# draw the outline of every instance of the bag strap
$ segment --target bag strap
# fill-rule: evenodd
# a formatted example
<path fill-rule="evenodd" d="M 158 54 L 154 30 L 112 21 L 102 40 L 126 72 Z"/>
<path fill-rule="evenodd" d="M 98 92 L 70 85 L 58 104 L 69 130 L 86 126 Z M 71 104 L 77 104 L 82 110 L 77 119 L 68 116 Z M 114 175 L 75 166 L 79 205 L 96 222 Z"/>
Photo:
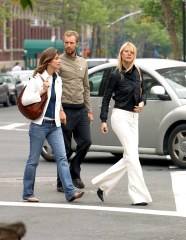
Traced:
<path fill-rule="evenodd" d="M 139 67 L 137 67 L 138 72 L 140 77 L 140 98 L 142 95 L 142 86 L 141 88 L 142 83 L 142 79 L 141 72 Z"/>
<path fill-rule="evenodd" d="M 141 72 L 139 67 L 137 67 L 138 72 L 140 77 L 140 85 L 142 83 L 142 79 Z"/>

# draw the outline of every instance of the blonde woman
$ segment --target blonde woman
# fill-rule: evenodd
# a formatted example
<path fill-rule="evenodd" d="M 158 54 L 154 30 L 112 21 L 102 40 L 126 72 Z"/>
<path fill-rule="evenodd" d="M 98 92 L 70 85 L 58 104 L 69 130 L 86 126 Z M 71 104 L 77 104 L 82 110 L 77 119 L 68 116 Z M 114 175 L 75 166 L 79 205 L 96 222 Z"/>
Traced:
<path fill-rule="evenodd" d="M 100 118 L 102 122 L 101 127 L 103 134 L 108 132 L 107 122 L 109 103 L 112 95 L 115 102 L 111 117 L 111 125 L 113 130 L 119 139 L 123 148 L 123 156 L 119 161 L 104 172 L 92 179 L 92 183 L 98 187 L 97 194 L 100 199 L 104 202 L 103 193 L 108 197 L 109 194 L 126 172 L 128 173 L 128 192 L 132 205 L 140 205 L 144 206 L 152 201 L 150 194 L 145 184 L 144 178 L 139 160 L 138 145 L 138 120 L 139 114 L 143 109 L 143 108 L 146 103 L 146 95 L 143 83 L 143 79 L 141 83 L 139 72 L 134 63 L 136 58 L 137 52 L 136 48 L 133 43 L 127 42 L 122 45 L 119 52 L 117 68 L 113 72 L 109 80 L 103 97 Z M 142 90 L 142 94 L 140 94 L 140 87 Z"/>

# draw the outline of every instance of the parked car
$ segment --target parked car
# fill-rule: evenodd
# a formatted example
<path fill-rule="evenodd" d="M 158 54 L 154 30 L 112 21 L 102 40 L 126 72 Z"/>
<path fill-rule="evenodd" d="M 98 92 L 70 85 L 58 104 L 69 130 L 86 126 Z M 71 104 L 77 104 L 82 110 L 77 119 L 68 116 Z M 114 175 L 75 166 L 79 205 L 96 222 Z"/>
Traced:
<path fill-rule="evenodd" d="M 9 90 L 9 101 L 12 105 L 16 105 L 17 101 L 17 98 L 21 91 L 24 87 L 23 83 L 18 79 L 14 78 L 15 77 L 10 74 L 6 73 L 1 73 L 1 75 L 3 82 L 7 84 L 9 89 L 8 92 Z"/>
<path fill-rule="evenodd" d="M 116 60 L 117 59 L 102 58 L 90 58 L 86 59 L 86 60 L 88 64 L 88 69 L 89 69 L 102 64 L 111 62 L 115 62 Z"/>
<path fill-rule="evenodd" d="M 12 75 L 15 79 L 20 80 L 24 85 L 25 86 L 28 82 L 31 77 L 32 77 L 34 70 L 23 70 L 19 71 L 8 71 L 7 73 Z"/>
<path fill-rule="evenodd" d="M 174 164 L 182 168 L 186 168 L 186 62 L 162 59 L 136 59 L 136 65 L 139 66 L 143 74 L 144 81 L 147 92 L 147 104 L 139 116 L 139 153 L 144 154 L 164 156 L 169 155 Z M 122 154 L 123 150 L 120 143 L 110 125 L 110 116 L 114 102 L 111 99 L 108 120 L 109 134 L 102 134 L 100 130 L 101 122 L 99 118 L 103 94 L 108 80 L 111 73 L 116 67 L 117 61 L 114 62 L 100 65 L 96 67 L 89 69 L 89 79 L 91 87 L 91 99 L 93 110 L 94 120 L 91 125 L 92 144 L 89 151 L 105 152 L 109 152 L 115 155 Z M 54 159 L 51 149 L 47 142 L 45 142 L 42 151 L 42 156 L 48 161 L 53 161 Z M 73 143 L 73 149 L 75 152 L 75 144 Z"/>
<path fill-rule="evenodd" d="M 3 104 L 4 107 L 8 107 L 9 105 L 9 89 L 8 84 L 3 81 L 3 77 L 0 73 L 0 104 Z"/>

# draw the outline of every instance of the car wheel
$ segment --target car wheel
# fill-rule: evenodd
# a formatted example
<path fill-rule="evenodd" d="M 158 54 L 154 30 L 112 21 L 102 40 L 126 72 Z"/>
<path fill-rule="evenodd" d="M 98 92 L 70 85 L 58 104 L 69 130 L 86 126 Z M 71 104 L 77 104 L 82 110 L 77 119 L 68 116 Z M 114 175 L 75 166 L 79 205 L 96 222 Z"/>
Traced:
<path fill-rule="evenodd" d="M 175 165 L 182 168 L 186 168 L 186 124 L 182 124 L 182 125 L 176 127 L 172 132 L 169 139 L 168 143 L 168 147 L 169 153 L 171 157 L 171 158 Z"/>
<path fill-rule="evenodd" d="M 6 100 L 7 101 L 3 102 L 3 106 L 6 107 L 8 107 L 10 104 L 9 99 L 9 95 L 7 93 Z"/>
<path fill-rule="evenodd" d="M 51 148 L 46 139 L 45 141 L 42 148 L 41 155 L 46 161 L 53 162 L 55 161 L 55 159 Z"/>

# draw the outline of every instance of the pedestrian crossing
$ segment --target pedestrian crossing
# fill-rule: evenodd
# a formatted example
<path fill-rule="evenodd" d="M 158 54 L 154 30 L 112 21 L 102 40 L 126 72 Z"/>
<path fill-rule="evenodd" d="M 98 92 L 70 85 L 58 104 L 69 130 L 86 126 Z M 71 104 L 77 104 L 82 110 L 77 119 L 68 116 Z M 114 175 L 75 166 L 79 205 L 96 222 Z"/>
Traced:
<path fill-rule="evenodd" d="M 186 188 L 183 187 L 185 182 L 186 182 L 186 171 L 179 169 L 170 166 L 170 173 L 172 184 L 172 191 L 173 191 L 176 208 L 176 211 L 165 211 L 144 209 L 120 208 L 105 207 L 80 205 L 56 204 L 42 203 L 34 204 L 34 205 L 29 203 L 28 206 L 31 207 L 43 207 L 64 208 L 85 209 L 93 210 L 108 211 L 130 212 L 140 213 L 147 214 L 159 215 L 176 216 L 186 217 Z M 28 131 L 29 123 L 24 123 L 0 122 L 0 130 L 3 131 Z M 26 203 L 18 202 L 5 202 L 1 201 L 0 206 L 23 206 L 21 205 L 27 206 L 27 204 Z"/>

